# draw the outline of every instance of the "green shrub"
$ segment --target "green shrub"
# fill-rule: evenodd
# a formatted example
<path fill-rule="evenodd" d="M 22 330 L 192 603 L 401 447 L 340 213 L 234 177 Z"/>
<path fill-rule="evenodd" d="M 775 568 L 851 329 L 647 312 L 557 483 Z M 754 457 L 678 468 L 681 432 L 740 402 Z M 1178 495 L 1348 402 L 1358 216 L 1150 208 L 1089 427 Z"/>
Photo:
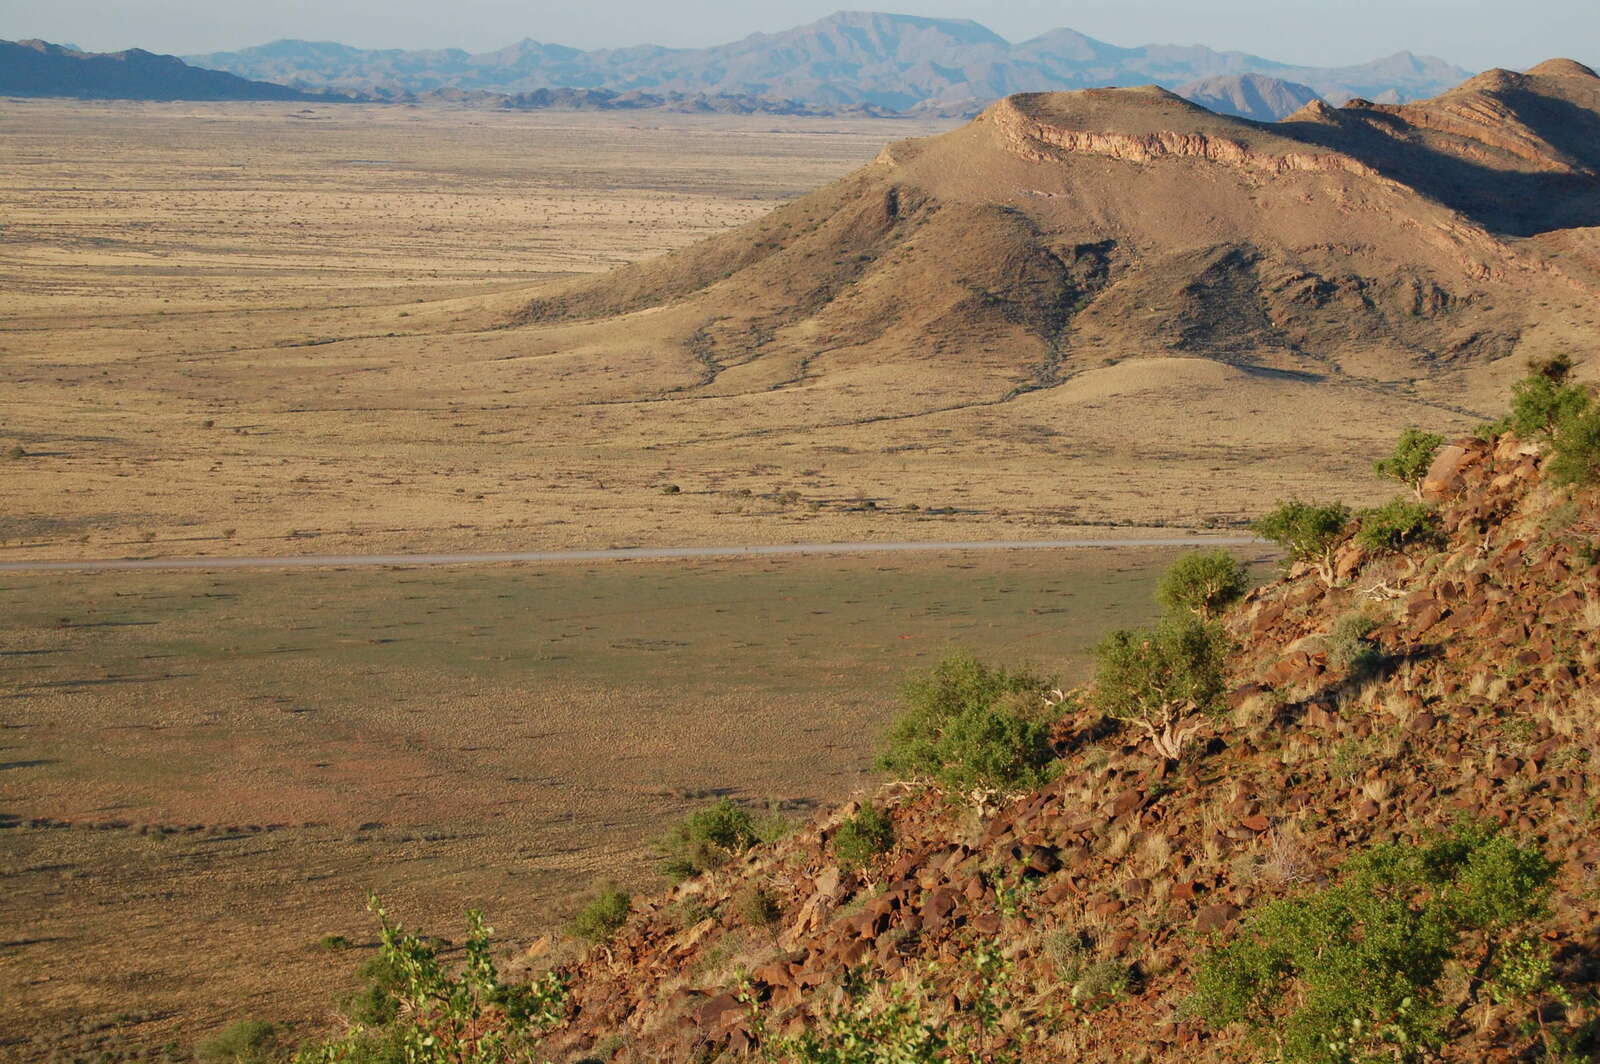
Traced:
<path fill-rule="evenodd" d="M 952 654 L 928 671 L 909 676 L 902 688 L 903 711 L 888 731 L 886 752 L 879 757 L 879 768 L 907 777 L 931 780 L 958 793 L 977 790 L 1016 792 L 1031 789 L 1049 779 L 1055 754 L 1051 740 L 1052 725 L 1058 714 L 1046 699 L 1052 682 L 1030 672 L 991 668 L 967 654 Z"/>
<path fill-rule="evenodd" d="M 1591 402 L 1588 390 L 1569 380 L 1572 364 L 1570 359 L 1563 357 L 1532 367 L 1529 375 L 1514 384 L 1511 411 L 1503 424 L 1525 440 L 1552 436 L 1566 420 L 1585 413 Z"/>
<path fill-rule="evenodd" d="M 1184 554 L 1169 568 L 1158 583 L 1156 597 L 1163 608 L 1171 612 L 1189 612 L 1204 620 L 1209 620 L 1243 596 L 1249 587 L 1248 575 L 1243 565 L 1227 551 L 1218 549 Z"/>
<path fill-rule="evenodd" d="M 756 927 L 770 927 L 782 918 L 782 910 L 776 897 L 765 888 L 754 884 L 749 884 L 741 890 L 735 899 L 735 910 L 746 922 Z"/>
<path fill-rule="evenodd" d="M 1373 671 L 1383 658 L 1376 646 L 1367 638 L 1377 626 L 1377 621 L 1363 614 L 1352 613 L 1341 616 L 1327 637 L 1328 661 L 1333 668 L 1352 677 L 1358 677 Z"/>
<path fill-rule="evenodd" d="M 1552 455 L 1548 464 L 1549 475 L 1558 483 L 1580 485 L 1591 483 L 1600 477 L 1600 405 L 1590 407 L 1563 420 L 1556 430 L 1552 443 Z"/>
<path fill-rule="evenodd" d="M 671 878 L 679 881 L 719 867 L 763 840 L 760 826 L 752 812 L 725 798 L 715 805 L 695 812 L 673 826 L 660 844 L 664 857 L 663 871 Z"/>
<path fill-rule="evenodd" d="M 832 840 L 834 854 L 841 867 L 847 872 L 868 863 L 876 856 L 891 849 L 895 838 L 892 821 L 885 812 L 869 804 L 839 826 Z"/>
<path fill-rule="evenodd" d="M 1228 642 L 1220 628 L 1193 618 L 1170 617 L 1151 629 L 1113 631 L 1096 647 L 1095 696 L 1096 706 L 1109 717 L 1143 729 L 1161 755 L 1173 760 L 1178 757 L 1185 737 L 1178 723 L 1192 712 L 1214 715 L 1222 709 L 1225 686 L 1224 671 Z"/>
<path fill-rule="evenodd" d="M 1434 543 L 1439 541 L 1439 523 L 1437 515 L 1428 504 L 1397 498 L 1379 507 L 1363 510 L 1358 516 L 1360 527 L 1355 540 L 1366 549 L 1376 552 L 1398 551 L 1412 545 Z"/>
<path fill-rule="evenodd" d="M 422 938 L 391 922 L 375 898 L 369 903 L 381 922 L 382 938 L 378 971 L 393 974 L 395 1006 L 380 1026 L 359 1020 L 338 1040 L 301 1047 L 294 1064 L 499 1064 L 511 1060 L 530 1059 L 538 1038 L 565 1017 L 569 1003 L 565 982 L 554 972 L 524 986 L 501 984 L 492 959 L 489 929 L 478 911 L 469 911 L 465 964 L 458 975 L 441 967 L 435 949 Z"/>
<path fill-rule="evenodd" d="M 195 1049 L 195 1059 L 202 1064 L 265 1064 L 282 1059 L 283 1051 L 275 1024 L 260 1020 L 240 1020 L 214 1037 L 200 1043 Z"/>
<path fill-rule="evenodd" d="M 1534 941 L 1532 926 L 1546 916 L 1556 866 L 1534 847 L 1523 848 L 1486 828 L 1469 826 L 1424 845 L 1381 844 L 1346 863 L 1337 885 L 1271 904 L 1247 921 L 1234 941 L 1202 958 L 1192 1009 L 1213 1026 L 1245 1025 L 1280 1060 L 1297 1064 L 1351 1064 L 1368 1061 L 1417 1061 L 1443 1044 L 1458 1015 L 1483 988 L 1505 984 L 1526 955 L 1521 944 Z"/>
<path fill-rule="evenodd" d="M 946 1061 L 949 1044 L 941 1025 L 926 1015 L 927 1004 L 898 985 L 887 990 L 881 1003 L 875 1003 L 862 991 L 853 987 L 845 1000 L 815 1018 L 799 1036 L 772 1039 L 767 1058 L 787 1064 L 941 1064 Z"/>
<path fill-rule="evenodd" d="M 356 974 L 364 985 L 346 1000 L 344 1007 L 347 1016 L 356 1024 L 377 1027 L 385 1026 L 394 1020 L 400 1003 L 400 994 L 404 987 L 404 973 L 391 957 L 382 952 L 362 964 Z"/>
<path fill-rule="evenodd" d="M 1284 548 L 1291 561 L 1306 562 L 1315 566 L 1324 582 L 1331 587 L 1334 582 L 1333 555 L 1343 538 L 1344 529 L 1351 517 L 1349 508 L 1341 504 L 1315 504 L 1292 500 L 1278 504 L 1277 508 L 1251 525 L 1252 532 Z"/>
<path fill-rule="evenodd" d="M 1422 484 L 1444 439 L 1442 435 L 1426 432 L 1414 427 L 1408 427 L 1402 433 L 1392 453 L 1374 463 L 1374 470 L 1380 476 L 1394 479 L 1411 488 L 1417 497 L 1421 497 Z"/>
<path fill-rule="evenodd" d="M 570 926 L 571 932 L 581 938 L 596 943 L 608 941 L 626 922 L 631 909 L 631 895 L 626 891 L 614 886 L 608 886 L 576 915 Z"/>
<path fill-rule="evenodd" d="M 350 943 L 345 936 L 338 934 L 328 934 L 321 937 L 317 944 L 317 948 L 324 951 L 341 951 L 350 948 Z"/>

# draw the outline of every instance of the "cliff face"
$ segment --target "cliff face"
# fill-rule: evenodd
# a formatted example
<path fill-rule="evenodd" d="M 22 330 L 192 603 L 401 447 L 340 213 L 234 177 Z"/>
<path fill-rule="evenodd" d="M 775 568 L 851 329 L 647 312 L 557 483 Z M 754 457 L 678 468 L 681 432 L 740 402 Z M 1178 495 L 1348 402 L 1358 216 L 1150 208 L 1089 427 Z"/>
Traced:
<path fill-rule="evenodd" d="M 1562 862 L 1553 918 L 1545 932 L 1559 973 L 1581 995 L 1600 986 L 1600 842 L 1592 818 L 1600 793 L 1600 501 L 1593 489 L 1572 499 L 1545 483 L 1537 451 L 1508 436 L 1491 445 L 1466 438 L 1447 451 L 1430 479 L 1445 535 L 1439 547 L 1373 557 L 1351 542 L 1337 555 L 1337 587 L 1302 569 L 1254 592 L 1225 622 L 1233 638 L 1231 712 L 1190 739 L 1174 768 L 1131 732 L 1107 734 L 1090 707 L 1058 725 L 1061 777 L 1037 792 L 974 812 L 901 786 L 881 794 L 897 831 L 893 850 L 856 871 L 839 867 L 829 844 L 850 806 L 733 865 L 640 904 L 616 940 L 572 965 L 575 1013 L 558 1037 L 563 1048 L 625 1060 L 691 1059 L 805 1025 L 832 1006 L 846 978 L 913 986 L 931 1022 L 966 1022 L 976 1001 L 1001 1001 L 1007 1019 L 992 1033 L 992 1049 L 1032 1060 L 1237 1060 L 1249 1054 L 1234 1034 L 1209 1030 L 1176 1007 L 1192 989 L 1197 953 L 1265 903 L 1324 883 L 1350 855 L 1377 842 L 1414 836 L 1465 815 L 1489 818 Z M 1455 1026 L 1446 1061 L 1518 1060 L 1538 1038 L 1510 1006 L 1492 1006 Z M 1378 664 L 1360 677 L 1329 661 L 1329 635 L 1343 616 L 1367 614 Z M 752 923 L 737 899 L 755 887 L 768 892 L 780 914 L 770 927 Z M 1006 963 L 979 971 L 970 959 L 996 946 Z"/>
<path fill-rule="evenodd" d="M 1296 172 L 1343 172 L 1376 179 L 1379 172 L 1355 159 L 1337 152 L 1259 151 L 1234 138 L 1219 134 L 1165 130 L 1139 134 L 1102 130 L 1064 128 L 1032 114 L 1033 96 L 1010 97 L 992 106 L 981 118 L 993 124 L 1015 155 L 1033 162 L 1061 161 L 1063 154 L 1090 154 L 1126 162 L 1147 163 L 1166 158 L 1192 159 L 1274 175 Z"/>

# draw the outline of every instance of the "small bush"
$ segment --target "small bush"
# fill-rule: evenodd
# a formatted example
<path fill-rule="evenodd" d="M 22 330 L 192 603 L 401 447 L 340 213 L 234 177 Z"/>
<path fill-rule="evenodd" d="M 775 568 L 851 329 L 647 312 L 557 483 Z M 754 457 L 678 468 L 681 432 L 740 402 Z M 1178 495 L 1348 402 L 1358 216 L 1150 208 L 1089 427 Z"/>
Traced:
<path fill-rule="evenodd" d="M 1055 754 L 1051 741 L 1052 724 L 1058 715 L 1045 696 L 1054 687 L 1049 680 L 1029 672 L 992 668 L 964 653 L 947 657 L 927 672 L 913 674 L 901 688 L 904 710 L 889 729 L 886 752 L 879 757 L 879 768 L 907 777 L 931 780 L 953 791 L 998 791 L 1012 793 L 1037 787 L 1049 778 Z"/>
<path fill-rule="evenodd" d="M 869 804 L 839 826 L 832 841 L 834 855 L 843 869 L 849 871 L 866 864 L 879 854 L 887 852 L 893 845 L 895 836 L 892 821 L 885 812 Z"/>
<path fill-rule="evenodd" d="M 1327 638 L 1329 664 L 1335 669 L 1352 677 L 1362 676 L 1375 670 L 1383 658 L 1378 648 L 1367 638 L 1377 626 L 1377 621 L 1361 613 L 1352 613 L 1339 618 Z"/>
<path fill-rule="evenodd" d="M 533 1043 L 567 1014 L 569 999 L 565 982 L 554 972 L 527 984 L 509 985 L 501 983 L 492 958 L 489 929 L 478 911 L 469 911 L 464 964 L 458 975 L 442 967 L 431 944 L 391 922 L 375 898 L 369 903 L 381 922 L 383 940 L 377 966 L 387 984 L 392 976 L 394 1005 L 380 1025 L 356 1018 L 348 1031 L 337 1040 L 303 1046 L 295 1056 L 295 1064 L 455 1064 L 532 1059 Z"/>
<path fill-rule="evenodd" d="M 1096 647 L 1095 705 L 1109 717 L 1142 728 L 1162 756 L 1177 759 L 1186 736 L 1178 723 L 1192 712 L 1214 715 L 1223 708 L 1224 668 L 1228 642 L 1219 627 L 1191 618 L 1171 617 L 1152 629 L 1114 631 Z"/>
<path fill-rule="evenodd" d="M 27 452 L 20 446 L 13 446 L 6 451 L 6 457 L 11 460 L 18 460 L 27 457 Z"/>
<path fill-rule="evenodd" d="M 1362 511 L 1358 516 L 1360 527 L 1356 535 L 1357 542 L 1369 550 L 1376 552 L 1399 551 L 1411 545 L 1437 543 L 1439 536 L 1439 518 L 1427 504 L 1397 498 L 1379 507 Z"/>
<path fill-rule="evenodd" d="M 1425 846 L 1387 843 L 1349 860 L 1335 886 L 1273 903 L 1247 921 L 1235 941 L 1201 959 L 1192 1009 L 1213 1026 L 1245 1025 L 1281 1060 L 1298 1064 L 1349 1064 L 1356 1061 L 1414 1061 L 1443 1045 L 1459 1014 L 1487 987 L 1514 985 L 1536 922 L 1544 918 L 1557 866 L 1534 847 L 1523 848 L 1487 829 L 1470 825 Z"/>
<path fill-rule="evenodd" d="M 202 1064 L 265 1064 L 282 1059 L 283 1051 L 275 1024 L 259 1020 L 242 1020 L 230 1026 L 216 1036 L 200 1043 L 195 1049 L 195 1059 Z"/>
<path fill-rule="evenodd" d="M 1557 432 L 1561 424 L 1586 412 L 1591 402 L 1588 390 L 1569 380 L 1572 364 L 1570 359 L 1561 357 L 1530 368 L 1530 374 L 1514 384 L 1511 411 L 1503 424 L 1524 439 L 1548 437 Z"/>
<path fill-rule="evenodd" d="M 1157 600 L 1164 609 L 1173 612 L 1188 612 L 1208 621 L 1243 596 L 1249 585 L 1248 575 L 1243 565 L 1227 551 L 1217 549 L 1189 553 L 1180 557 L 1164 574 L 1157 586 Z"/>
<path fill-rule="evenodd" d="M 1315 566 L 1324 582 L 1331 587 L 1334 582 L 1333 555 L 1343 537 L 1344 529 L 1351 516 L 1349 508 L 1341 504 L 1315 504 L 1292 500 L 1278 504 L 1277 508 L 1251 525 L 1252 532 L 1284 548 L 1292 561 L 1309 563 Z"/>
<path fill-rule="evenodd" d="M 770 927 L 782 918 L 782 909 L 774 895 L 763 887 L 752 884 L 740 891 L 735 900 L 735 910 L 746 922 L 756 927 Z"/>
<path fill-rule="evenodd" d="M 607 942 L 626 922 L 631 910 L 631 895 L 626 891 L 614 886 L 608 886 L 595 898 L 579 912 L 570 925 L 571 932 L 577 936 L 593 943 Z"/>
<path fill-rule="evenodd" d="M 317 944 L 317 948 L 324 951 L 341 951 L 350 948 L 350 943 L 345 936 L 337 934 L 329 934 L 321 937 Z"/>
<path fill-rule="evenodd" d="M 678 881 L 718 868 L 763 840 L 759 823 L 750 812 L 726 797 L 715 805 L 694 813 L 673 826 L 661 844 L 664 857 L 663 871 L 671 878 Z"/>
<path fill-rule="evenodd" d="M 1422 484 L 1444 439 L 1442 435 L 1423 431 L 1415 427 L 1408 427 L 1402 433 L 1392 453 L 1374 463 L 1374 470 L 1380 476 L 1396 480 L 1412 489 L 1417 497 L 1421 497 Z"/>
<path fill-rule="evenodd" d="M 1552 443 L 1552 455 L 1548 465 L 1549 474 L 1558 484 L 1581 485 L 1591 483 L 1600 478 L 1600 407 L 1593 406 L 1567 418 L 1556 429 Z"/>
<path fill-rule="evenodd" d="M 404 987 L 404 973 L 390 957 L 382 953 L 366 961 L 357 971 L 357 976 L 364 985 L 346 1000 L 344 1007 L 347 1016 L 358 1025 L 381 1027 L 393 1022 L 397 1014 L 400 1001 L 399 996 Z"/>

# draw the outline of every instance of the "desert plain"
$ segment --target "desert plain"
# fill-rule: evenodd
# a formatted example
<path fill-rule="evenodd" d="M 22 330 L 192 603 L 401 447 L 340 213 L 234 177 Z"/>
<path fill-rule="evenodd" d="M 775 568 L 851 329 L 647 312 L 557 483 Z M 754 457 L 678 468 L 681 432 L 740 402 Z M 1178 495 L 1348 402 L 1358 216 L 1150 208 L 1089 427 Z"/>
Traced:
<path fill-rule="evenodd" d="M 562 351 L 558 338 L 509 324 L 540 286 L 664 253 L 749 220 L 874 158 L 885 142 L 935 128 L 868 120 L 494 113 L 367 106 L 87 104 L 7 101 L 0 113 L 0 390 L 0 561 L 1104 536 L 1238 524 L 1262 485 L 1231 486 L 1238 439 L 1131 481 L 1128 464 L 1162 457 L 1161 432 L 1117 435 L 1114 410 L 1078 409 L 1076 425 L 977 406 L 893 421 L 863 415 L 850 386 L 796 395 L 793 419 L 762 402 L 674 396 L 682 376 L 642 349 Z M 668 822 L 723 795 L 797 814 L 866 785 L 900 676 L 956 646 L 1080 679 L 1097 636 L 1150 615 L 1149 588 L 1171 551 L 1135 549 L 410 569 L 0 574 L 0 951 L 0 1046 L 8 1060 L 174 1051 L 242 1017 L 265 1018 L 305 1033 L 326 1025 L 375 941 L 364 898 L 375 889 L 401 918 L 443 936 L 459 935 L 462 907 L 484 907 L 510 960 L 540 950 L 598 882 L 657 883 L 651 844 Z M 1343 478 L 1366 460 L 1356 417 L 1349 462 L 1319 473 L 1326 440 L 1285 462 L 1285 479 Z M 1148 425 L 1177 416 L 1184 394 L 1154 387 Z"/>

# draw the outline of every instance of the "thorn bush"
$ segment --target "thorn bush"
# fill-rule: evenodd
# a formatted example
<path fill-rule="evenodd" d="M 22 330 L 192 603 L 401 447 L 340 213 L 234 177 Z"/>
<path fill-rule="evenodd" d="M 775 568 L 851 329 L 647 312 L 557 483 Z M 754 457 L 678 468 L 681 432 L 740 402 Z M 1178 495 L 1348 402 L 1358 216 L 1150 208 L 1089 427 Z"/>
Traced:
<path fill-rule="evenodd" d="M 614 886 L 607 886 L 575 916 L 569 928 L 574 935 L 594 943 L 601 943 L 609 940 L 627 921 L 631 908 L 631 895 L 626 891 Z"/>
<path fill-rule="evenodd" d="M 716 804 L 691 814 L 671 827 L 660 846 L 664 859 L 663 872 L 674 880 L 680 881 L 722 866 L 776 832 L 763 832 L 763 826 L 751 812 L 730 799 L 724 798 Z"/>
<path fill-rule="evenodd" d="M 1396 480 L 1412 489 L 1420 500 L 1423 481 L 1445 439 L 1442 435 L 1423 431 L 1415 427 L 1408 427 L 1403 431 L 1390 455 L 1374 463 L 1374 471 L 1380 476 Z"/>
<path fill-rule="evenodd" d="M 1316 567 L 1325 584 L 1331 587 L 1334 582 L 1333 555 L 1341 541 L 1351 515 L 1350 509 L 1342 504 L 1317 504 L 1290 500 L 1281 503 L 1272 511 L 1251 525 L 1252 532 L 1284 548 L 1291 561 L 1310 563 Z"/>
<path fill-rule="evenodd" d="M 1361 511 L 1358 515 L 1360 526 L 1355 538 L 1360 545 L 1374 552 L 1388 552 L 1399 551 L 1413 545 L 1437 543 L 1441 538 L 1437 514 L 1425 503 L 1397 498 L 1381 506 Z"/>

